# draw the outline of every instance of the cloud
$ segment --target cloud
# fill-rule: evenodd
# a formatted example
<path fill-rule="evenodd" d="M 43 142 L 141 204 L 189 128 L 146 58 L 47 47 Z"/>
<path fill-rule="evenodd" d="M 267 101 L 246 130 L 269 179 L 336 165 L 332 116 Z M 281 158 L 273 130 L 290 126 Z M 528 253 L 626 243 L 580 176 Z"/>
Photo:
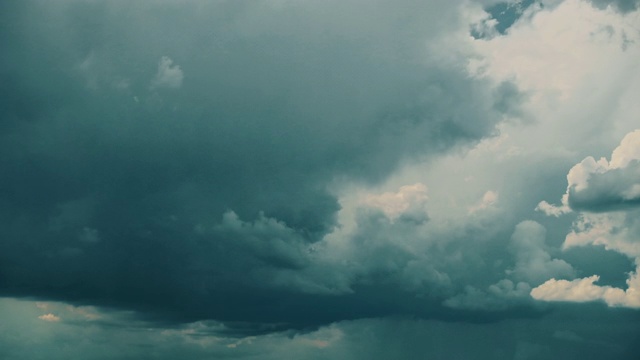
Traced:
<path fill-rule="evenodd" d="M 514 257 L 514 265 L 506 268 L 503 273 L 508 276 L 484 288 L 471 285 L 466 285 L 463 291 L 447 299 L 442 303 L 446 306 L 457 309 L 493 311 L 503 311 L 516 306 L 521 306 L 529 303 L 532 286 L 536 286 L 542 283 L 551 276 L 558 276 L 571 278 L 575 277 L 575 271 L 570 264 L 560 259 L 553 259 L 546 249 L 545 242 L 546 229 L 537 222 L 528 220 L 519 223 L 515 228 L 508 245 L 509 253 Z"/>
<path fill-rule="evenodd" d="M 173 65 L 173 60 L 166 56 L 163 56 L 160 60 L 158 64 L 158 68 L 157 72 L 155 76 L 151 82 L 151 88 L 172 88 L 176 89 L 181 87 L 182 83 L 184 77 L 181 68 L 177 65 Z"/>
<path fill-rule="evenodd" d="M 579 216 L 574 222 L 573 231 L 567 235 L 563 247 L 568 248 L 575 246 L 594 245 L 604 245 L 608 248 L 633 257 L 640 256 L 640 251 L 636 250 L 634 235 L 638 227 L 636 223 L 638 199 L 635 192 L 640 176 L 640 154 L 638 150 L 640 143 L 640 129 L 627 134 L 613 151 L 609 162 L 605 157 L 597 161 L 592 157 L 588 157 L 571 168 L 567 176 L 567 189 L 562 198 L 562 205 L 558 207 L 542 202 L 537 206 L 548 215 L 558 216 L 572 210 L 578 212 Z"/>
<path fill-rule="evenodd" d="M 637 241 L 637 235 L 640 224 L 637 219 L 640 211 L 636 205 L 636 195 L 633 191 L 640 176 L 637 170 L 640 158 L 637 147 L 640 143 L 640 131 L 636 130 L 626 135 L 612 153 L 610 162 L 605 157 L 597 161 L 592 157 L 588 157 L 578 164 L 572 167 L 567 176 L 567 190 L 562 199 L 562 207 L 549 206 L 552 211 L 546 211 L 549 216 L 569 208 L 579 213 L 573 224 L 573 230 L 567 235 L 563 244 L 563 250 L 578 246 L 602 245 L 608 250 L 616 251 L 634 259 L 637 266 L 640 258 L 640 245 Z M 601 278 L 597 275 L 571 281 L 551 279 L 531 290 L 531 296 L 539 300 L 550 301 L 567 301 L 582 302 L 600 300 L 605 302 L 610 306 L 640 307 L 640 283 L 638 279 L 638 268 L 634 272 L 630 272 L 627 281 L 627 290 L 610 286 L 602 286 L 593 284 Z"/>
<path fill-rule="evenodd" d="M 544 213 L 549 216 L 558 217 L 567 213 L 571 212 L 571 209 L 566 205 L 556 206 L 549 203 L 545 201 L 541 201 L 535 208 L 536 211 L 540 211 Z"/>
<path fill-rule="evenodd" d="M 564 275 L 541 275 L 530 286 L 534 288 L 552 277 L 572 280 L 576 275 L 593 274 L 595 268 L 583 260 L 574 262 L 577 251 L 573 243 L 605 245 L 600 249 L 618 250 L 634 260 L 637 246 L 632 238 L 637 234 L 636 213 L 632 204 L 600 208 L 598 214 L 570 208 L 567 193 L 557 206 L 551 204 L 560 196 L 554 195 L 566 185 L 567 169 L 589 155 L 610 153 L 625 135 L 637 128 L 637 106 L 632 94 L 637 92 L 639 83 L 634 71 L 639 49 L 623 45 L 628 34 L 637 34 L 634 21 L 625 21 L 613 11 L 601 11 L 580 1 L 567 0 L 546 6 L 519 18 L 510 26 L 506 35 L 481 38 L 474 42 L 481 56 L 470 59 L 469 70 L 473 75 L 488 77 L 497 81 L 511 79 L 521 92 L 527 95 L 523 113 L 533 120 L 525 125 L 514 117 L 499 126 L 500 137 L 485 140 L 486 147 L 476 149 L 461 159 L 445 159 L 437 170 L 449 169 L 458 176 L 469 180 L 462 184 L 456 182 L 451 175 L 443 179 L 451 184 L 439 185 L 427 180 L 430 190 L 430 215 L 433 221 L 438 221 L 438 212 L 448 204 L 437 192 L 445 192 L 450 202 L 458 205 L 469 199 L 470 193 L 492 188 L 500 193 L 500 207 L 506 209 L 505 216 L 514 211 L 523 211 L 513 217 L 514 225 L 527 218 L 534 219 L 548 230 L 548 247 L 538 246 L 531 252 L 542 256 L 528 259 L 524 250 L 519 255 L 514 238 L 510 248 L 512 258 L 496 257 L 510 263 L 504 268 L 513 287 L 519 282 L 526 283 L 535 277 L 536 261 L 557 261 Z M 496 278 L 492 284 L 474 283 L 451 298 L 470 307 L 494 309 L 504 305 L 488 289 L 501 280 Z M 619 267 L 615 286 L 610 272 L 614 266 L 609 264 L 606 277 L 603 271 L 602 286 L 618 287 L 629 268 Z M 521 210 L 533 192 L 539 194 L 530 207 L 555 218 L 544 219 Z M 616 179 L 611 186 L 619 195 L 632 193 L 633 181 L 629 180 L 628 186 Z M 606 48 L 611 50 L 606 54 L 616 53 L 616 67 L 609 63 L 610 57 L 601 52 Z M 603 87 L 620 90 L 613 93 L 587 91 Z M 575 18 L 576 14 L 587 22 L 578 21 L 568 26 L 566 18 Z M 627 180 L 639 178 L 630 166 Z M 486 175 L 490 172 L 503 174 L 499 177 Z M 598 79 L 584 75 L 598 73 Z M 612 104 L 611 99 L 618 99 L 621 103 Z M 533 275 L 527 280 L 528 267 Z M 519 267 L 518 277 L 511 277 Z M 518 300 L 526 303 L 526 295 Z M 573 231 L 569 228 L 574 219 Z"/>
<path fill-rule="evenodd" d="M 378 195 L 370 195 L 365 198 L 363 203 L 370 207 L 380 209 L 386 216 L 392 220 L 402 216 L 414 216 L 417 218 L 422 218 L 426 220 L 426 210 L 425 206 L 428 199 L 427 194 L 427 188 L 424 184 L 416 183 L 417 184 L 402 186 L 397 193 L 388 192 Z"/>
<path fill-rule="evenodd" d="M 386 359 L 390 357 L 413 358 L 422 356 L 430 358 L 501 359 L 512 359 L 534 350 L 544 359 L 563 359 L 569 354 L 582 358 L 592 356 L 600 358 L 633 359 L 637 349 L 637 316 L 628 311 L 605 312 L 599 307 L 584 305 L 579 309 L 550 312 L 544 319 L 512 318 L 497 322 L 470 324 L 458 321 L 427 320 L 398 317 L 339 322 L 314 330 L 298 333 L 289 332 L 230 337 L 219 331 L 225 327 L 216 322 L 199 322 L 174 326 L 141 322 L 127 322 L 125 317 L 120 318 L 111 314 L 109 325 L 101 326 L 95 322 L 57 323 L 55 332 L 36 319 L 29 322 L 21 317 L 33 305 L 27 300 L 2 299 L 3 321 L 0 327 L 13 330 L 0 337 L 0 352 L 4 357 L 18 360 L 36 359 L 44 353 L 48 359 L 57 360 L 71 357 L 91 360 L 104 358 L 153 357 L 160 360 L 186 356 L 192 359 L 250 359 L 258 357 L 264 359 L 300 358 L 317 360 L 324 359 L 349 359 L 365 357 L 369 359 Z M 16 346 L 15 339 L 28 341 L 29 346 Z"/>
<path fill-rule="evenodd" d="M 589 0 L 593 5 L 599 8 L 604 9 L 611 6 L 618 11 L 625 13 L 637 10 L 640 3 L 638 0 Z"/>
<path fill-rule="evenodd" d="M 572 209 L 599 212 L 613 210 L 640 205 L 640 163 L 640 130 L 635 130 L 624 137 L 618 147 L 613 151 L 610 162 L 605 157 L 596 161 L 593 157 L 587 157 L 580 163 L 571 168 L 567 176 L 568 184 L 566 202 Z"/>
<path fill-rule="evenodd" d="M 0 249 L 2 295 L 31 295 L 133 309 L 142 315 L 179 322 L 212 317 L 225 322 L 278 323 L 283 327 L 315 326 L 337 320 L 396 313 L 385 298 L 390 291 L 423 294 L 437 304 L 442 293 L 451 291 L 446 255 L 435 267 L 416 238 L 430 244 L 421 227 L 428 222 L 426 188 L 420 181 L 389 194 L 377 193 L 357 210 L 357 229 L 347 237 L 339 237 L 339 193 L 350 186 L 366 188 L 380 184 L 402 165 L 469 147 L 492 133 L 506 112 L 513 113 L 523 99 L 515 86 L 467 76 L 465 56 L 445 59 L 425 51 L 425 45 L 467 25 L 456 7 L 462 2 L 409 0 L 403 4 L 362 7 L 359 3 L 252 3 L 134 4 L 69 2 L 65 7 L 47 3 L 13 5 L 3 52 L 14 54 L 2 74 L 14 80 L 2 83 L 0 92 L 11 95 L 10 106 L 2 107 L 1 161 L 8 175 L 0 180 L 4 195 L 0 210 L 3 214 Z M 354 302 L 371 297 L 371 306 L 354 311 Z M 400 312 L 424 311 L 411 302 Z M 448 47 L 467 47 L 466 38 Z M 88 77 L 96 81 L 91 91 L 86 91 Z M 377 289 L 378 279 L 385 279 L 386 289 Z M 179 89 L 169 97 L 160 90 Z M 331 246 L 326 236 L 335 233 Z"/>
<path fill-rule="evenodd" d="M 538 284 L 553 276 L 571 277 L 575 276 L 574 270 L 569 264 L 562 260 L 558 259 L 552 259 L 548 252 L 544 248 L 545 235 L 546 231 L 542 225 L 533 221 L 526 221 L 517 225 L 511 239 L 510 251 L 515 255 L 516 263 L 513 269 L 508 270 L 508 274 L 512 276 L 516 279 L 523 280 L 531 284 Z"/>
<path fill-rule="evenodd" d="M 494 191 L 489 190 L 484 194 L 482 198 L 478 203 L 474 205 L 469 207 L 469 212 L 472 213 L 477 212 L 475 211 L 483 210 L 495 205 L 498 200 L 498 193 Z"/>
<path fill-rule="evenodd" d="M 618 212 L 598 214 L 583 213 L 574 221 L 572 230 L 566 236 L 563 245 L 563 249 L 568 249 L 578 246 L 599 245 L 603 246 L 608 250 L 613 250 L 633 258 L 640 256 L 640 244 L 635 240 L 639 225 L 635 220 L 640 212 L 636 211 L 629 211 L 627 212 Z"/>
<path fill-rule="evenodd" d="M 51 313 L 49 313 L 39 316 L 38 317 L 38 318 L 44 321 L 51 322 L 58 322 L 62 319 L 61 318 Z"/>
<path fill-rule="evenodd" d="M 599 276 L 595 275 L 585 278 L 570 281 L 551 279 L 547 281 L 543 284 L 531 290 L 531 296 L 536 299 L 546 301 L 560 301 L 585 302 L 599 300 L 606 302 L 610 306 L 622 306 L 634 308 L 640 308 L 640 282 L 637 273 L 632 273 L 627 281 L 628 288 L 625 290 L 609 286 L 601 286 L 593 284 L 599 280 Z"/>
<path fill-rule="evenodd" d="M 516 306 L 526 304 L 528 300 L 531 287 L 527 282 L 519 282 L 515 285 L 510 279 L 503 279 L 496 283 L 489 286 L 485 291 L 471 286 L 466 286 L 463 292 L 445 300 L 443 304 L 448 307 L 455 309 L 478 311 L 504 311 Z"/>
<path fill-rule="evenodd" d="M 547 279 L 592 274 L 590 264 L 570 265 L 559 243 L 573 217 L 544 218 L 532 209 L 543 199 L 556 199 L 563 191 L 567 169 L 588 154 L 603 154 L 632 121 L 622 116 L 637 110 L 636 84 L 628 71 L 636 61 L 635 35 L 617 13 L 600 11 L 573 0 L 522 15 L 501 37 L 474 39 L 469 36 L 469 16 L 485 16 L 481 4 L 440 0 L 368 5 L 357 2 L 195 2 L 187 4 L 84 2 L 69 0 L 67 7 L 43 2 L 12 5 L 2 43 L 9 57 L 2 85 L 0 158 L 7 175 L 0 178 L 0 294 L 69 302 L 77 311 L 45 310 L 64 318 L 62 336 L 94 355 L 107 338 L 126 345 L 112 357 L 134 357 L 150 348 L 157 352 L 140 356 L 206 358 L 346 358 L 365 352 L 371 358 L 424 356 L 468 358 L 478 354 L 501 358 L 556 356 L 555 345 L 574 355 L 582 350 L 559 344 L 551 335 L 563 321 L 548 319 L 575 311 L 565 304 L 548 305 L 556 311 L 542 312 L 529 293 Z M 601 229 L 622 235 L 608 248 L 622 248 L 636 229 L 631 215 L 613 219 Z M 587 216 L 578 243 L 593 244 Z M 560 215 L 563 210 L 540 204 L 541 210 Z M 635 349 L 620 339 L 620 353 Z M 91 332 L 85 343 L 77 328 Z M 459 347 L 460 333 L 472 340 Z M 114 321 L 114 308 L 124 312 Z M 545 331 L 526 333 L 537 325 Z M 96 85 L 86 92 L 89 79 Z"/>

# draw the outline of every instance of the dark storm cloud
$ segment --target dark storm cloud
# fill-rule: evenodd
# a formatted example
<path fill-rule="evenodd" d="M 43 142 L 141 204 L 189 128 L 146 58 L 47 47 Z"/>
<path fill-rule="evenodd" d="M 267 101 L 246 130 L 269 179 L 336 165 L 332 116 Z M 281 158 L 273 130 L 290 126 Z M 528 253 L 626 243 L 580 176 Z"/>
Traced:
<path fill-rule="evenodd" d="M 353 359 L 426 358 L 495 359 L 568 359 L 579 358 L 634 359 L 639 349 L 637 340 L 638 312 L 626 309 L 610 310 L 599 304 L 556 305 L 549 309 L 545 317 L 537 319 L 507 319 L 503 321 L 484 324 L 471 324 L 463 322 L 447 322 L 401 317 L 338 322 L 311 332 L 284 332 L 238 338 L 220 336 L 225 326 L 211 322 L 200 322 L 168 328 L 149 323 L 122 321 L 118 314 L 104 314 L 93 309 L 71 308 L 67 305 L 48 303 L 36 307 L 32 302 L 0 299 L 0 314 L 3 320 L 0 325 L 0 356 L 13 360 L 66 359 L 70 358 L 95 359 L 174 359 L 179 356 L 194 359 Z M 41 314 L 59 314 L 59 321 L 46 321 Z M 96 322 L 111 322 L 113 326 L 96 326 Z M 103 316 L 100 320 L 86 318 L 93 315 Z"/>
<path fill-rule="evenodd" d="M 193 2 L 185 3 L 63 1 L 59 2 L 4 2 L 0 17 L 1 75 L 0 200 L 0 291 L 3 295 L 32 296 L 128 308 L 178 321 L 212 318 L 230 322 L 283 323 L 301 326 L 343 319 L 413 311 L 425 305 L 410 297 L 397 310 L 393 291 L 413 292 L 393 282 L 379 288 L 366 281 L 349 290 L 331 282 L 338 270 L 327 269 L 328 276 L 309 275 L 315 261 L 312 244 L 334 228 L 338 202 L 327 188 L 337 181 L 375 183 L 384 179 L 402 161 L 436 154 L 477 141 L 492 132 L 503 111 L 514 112 L 520 95 L 507 84 L 495 92 L 488 83 L 467 77 L 462 64 L 434 61 L 424 43 L 455 25 L 454 6 L 442 6 L 448 2 L 393 4 L 348 3 Z M 362 307 L 362 299 L 372 298 L 370 305 Z"/>

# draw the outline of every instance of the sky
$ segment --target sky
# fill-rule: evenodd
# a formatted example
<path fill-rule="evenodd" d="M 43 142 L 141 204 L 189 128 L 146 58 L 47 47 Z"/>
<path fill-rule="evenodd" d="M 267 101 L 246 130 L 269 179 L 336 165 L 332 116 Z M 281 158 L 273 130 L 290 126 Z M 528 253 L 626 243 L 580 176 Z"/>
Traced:
<path fill-rule="evenodd" d="M 640 0 L 377 0 L 141 1 L 71 0 L 0 1 L 0 358 L 9 360 L 68 359 L 585 359 L 637 359 L 640 345 Z"/>

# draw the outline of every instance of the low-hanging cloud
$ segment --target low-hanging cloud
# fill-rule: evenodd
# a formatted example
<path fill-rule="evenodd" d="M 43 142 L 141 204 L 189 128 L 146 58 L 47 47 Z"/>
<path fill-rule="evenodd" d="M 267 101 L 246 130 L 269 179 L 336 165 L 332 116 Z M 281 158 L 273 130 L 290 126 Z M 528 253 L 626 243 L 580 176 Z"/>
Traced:
<path fill-rule="evenodd" d="M 588 175 L 568 183 L 587 187 L 567 194 L 567 170 L 587 156 L 608 154 L 637 123 L 638 60 L 637 13 L 598 9 L 585 0 L 506 1 L 482 0 L 323 1 L 142 1 L 130 2 L 68 0 L 50 1 L 0 2 L 0 254 L 0 357 L 20 360 L 84 358 L 313 359 L 463 358 L 480 359 L 583 358 L 636 359 L 638 352 L 637 270 L 632 262 L 640 256 L 640 208 L 631 203 L 611 204 L 610 197 L 633 195 L 633 161 L 601 173 L 585 165 Z M 471 25 L 487 18 L 487 36 L 475 39 Z M 553 217 L 533 211 L 540 200 L 559 200 L 560 206 L 544 203 L 537 208 Z"/>
<path fill-rule="evenodd" d="M 517 280 L 523 280 L 532 285 L 538 284 L 552 276 L 565 277 L 571 278 L 575 276 L 575 272 L 571 266 L 563 260 L 557 259 L 552 259 L 550 254 L 545 249 L 545 239 L 546 231 L 543 226 L 533 221 L 526 221 L 517 225 L 513 235 L 510 249 L 516 260 L 515 266 L 507 272 Z"/>
<path fill-rule="evenodd" d="M 347 3 L 196 2 L 189 4 L 172 4 L 68 1 L 61 7 L 54 3 L 26 2 L 4 5 L 8 15 L 2 43 L 11 61 L 2 71 L 1 93 L 9 96 L 11 106 L 1 107 L 0 159 L 5 176 L 0 180 L 2 223 L 0 250 L 0 291 L 3 296 L 32 296 L 134 309 L 143 314 L 179 321 L 209 318 L 232 322 L 279 322 L 298 327 L 349 318 L 396 313 L 383 292 L 431 293 L 451 292 L 448 272 L 434 267 L 410 245 L 393 244 L 395 230 L 409 235 L 428 221 L 421 188 L 405 188 L 398 197 L 410 203 L 385 203 L 382 214 L 373 207 L 363 210 L 353 242 L 367 248 L 360 256 L 355 245 L 348 260 L 319 252 L 322 239 L 337 228 L 338 199 L 330 190 L 345 183 L 378 184 L 401 164 L 469 146 L 494 133 L 496 124 L 522 100 L 515 87 L 468 76 L 465 58 L 443 60 L 428 53 L 425 41 L 459 28 L 457 1 L 409 2 L 403 5 Z M 371 298 L 371 306 L 355 309 L 358 299 Z M 400 312 L 418 311 L 417 303 L 408 302 Z M 381 290 L 373 287 L 381 278 L 388 284 Z M 440 295 L 428 299 L 438 305 Z"/>

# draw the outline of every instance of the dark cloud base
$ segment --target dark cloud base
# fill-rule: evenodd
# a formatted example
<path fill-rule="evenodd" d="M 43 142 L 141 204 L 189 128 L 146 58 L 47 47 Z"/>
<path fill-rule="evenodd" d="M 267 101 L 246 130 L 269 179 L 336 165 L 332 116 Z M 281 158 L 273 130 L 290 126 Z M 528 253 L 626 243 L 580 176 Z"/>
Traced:
<path fill-rule="evenodd" d="M 315 331 L 300 332 L 290 331 L 261 335 L 237 324 L 239 332 L 235 333 L 210 322 L 165 327 L 159 324 L 99 321 L 101 326 L 96 326 L 96 321 L 77 321 L 43 322 L 39 319 L 25 319 L 24 315 L 34 315 L 32 303 L 16 303 L 0 299 L 3 305 L 10 305 L 12 312 L 0 307 L 3 320 L 0 331 L 0 357 L 18 360 L 82 358 L 93 359 L 147 358 L 162 359 L 185 357 L 192 359 L 256 358 L 267 359 L 367 359 L 411 358 L 516 359 L 520 358 L 577 359 L 591 357 L 613 359 L 634 359 L 638 351 L 638 312 L 627 309 L 608 309 L 602 304 L 556 304 L 551 306 L 545 317 L 537 320 L 512 318 L 496 322 L 471 324 L 467 322 L 424 320 L 408 317 L 392 317 L 339 322 Z M 25 323 L 40 322 L 39 329 L 28 328 Z M 12 332 L 2 332 L 9 327 Z"/>
<path fill-rule="evenodd" d="M 442 61 L 425 49 L 425 43 L 458 26 L 454 7 L 447 1 L 365 5 L 361 3 L 295 4 L 279 7 L 266 2 L 194 2 L 190 4 L 62 1 L 54 3 L 25 1 L 0 4 L 0 169 L 0 295 L 134 311 L 131 321 L 145 320 L 174 330 L 203 319 L 224 322 L 223 335 L 231 337 L 279 333 L 294 337 L 339 321 L 395 317 L 484 326 L 525 319 L 543 321 L 560 313 L 579 318 L 579 314 L 504 295 L 470 311 L 445 304 L 456 295 L 481 296 L 517 265 L 510 243 L 518 218 L 531 212 L 540 198 L 535 189 L 521 197 L 523 205 L 494 224 L 473 218 L 470 225 L 422 239 L 418 230 L 431 221 L 426 213 L 405 213 L 393 222 L 379 210 L 359 209 L 356 232 L 349 239 L 355 248 L 345 261 L 328 261 L 317 254 L 323 238 L 337 228 L 338 199 L 332 189 L 354 184 L 375 185 L 388 178 L 400 165 L 464 149 L 496 133 L 496 126 L 505 116 L 518 117 L 525 97 L 513 83 L 494 84 L 467 76 L 464 62 Z M 525 181 L 532 189 L 549 182 L 543 169 Z M 437 246 L 410 248 L 415 240 L 440 242 Z M 616 257 L 616 271 L 629 265 Z M 620 282 L 611 272 L 605 281 Z M 549 242 L 560 239 L 552 230 Z M 545 249 L 533 249 L 550 258 Z"/>
<path fill-rule="evenodd" d="M 402 162 L 425 158 L 474 143 L 491 133 L 505 111 L 514 111 L 521 96 L 509 83 L 494 91 L 487 82 L 468 78 L 461 64 L 424 61 L 423 42 L 454 25 L 453 9 L 430 15 L 436 5 L 410 2 L 403 6 L 362 7 L 358 4 L 291 4 L 280 9 L 267 3 L 229 2 L 194 2 L 189 4 L 61 1 L 53 2 L 3 2 L 0 19 L 2 52 L 1 69 L 0 209 L 2 215 L 0 251 L 0 294 L 7 296 L 32 296 L 131 309 L 175 321 L 214 319 L 232 322 L 281 323 L 296 327 L 314 326 L 344 319 L 418 312 L 420 316 L 459 317 L 437 305 L 437 298 L 417 299 L 394 288 L 355 285 L 355 294 L 319 296 L 290 285 L 275 286 L 264 281 L 276 273 L 298 274 L 313 264 L 308 248 L 335 227 L 338 202 L 328 187 L 341 182 L 379 183 Z M 232 211 L 238 219 L 225 218 Z"/>

